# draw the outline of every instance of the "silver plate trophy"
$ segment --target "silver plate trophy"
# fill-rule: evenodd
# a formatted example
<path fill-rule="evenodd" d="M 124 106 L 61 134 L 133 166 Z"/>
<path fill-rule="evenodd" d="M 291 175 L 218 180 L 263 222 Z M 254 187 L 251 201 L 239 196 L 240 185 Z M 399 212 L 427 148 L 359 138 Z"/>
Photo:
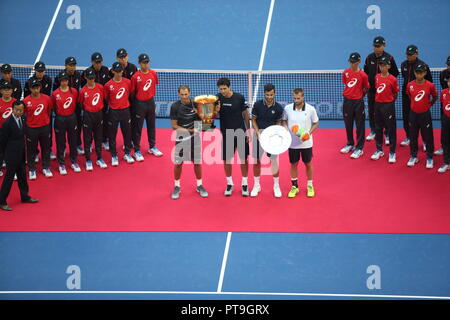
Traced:
<path fill-rule="evenodd" d="M 213 95 L 199 95 L 194 98 L 194 102 L 197 103 L 197 110 L 199 117 L 202 121 L 202 130 L 205 131 L 210 129 L 212 125 L 214 116 L 215 103 L 218 99 L 217 96 Z"/>

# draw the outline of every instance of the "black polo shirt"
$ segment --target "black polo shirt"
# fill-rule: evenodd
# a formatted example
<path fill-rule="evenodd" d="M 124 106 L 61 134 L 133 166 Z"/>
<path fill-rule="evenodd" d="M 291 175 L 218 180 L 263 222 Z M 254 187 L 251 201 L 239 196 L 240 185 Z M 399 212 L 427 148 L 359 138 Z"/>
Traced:
<path fill-rule="evenodd" d="M 43 93 L 51 97 L 52 87 L 52 80 L 48 75 L 44 75 L 42 79 L 40 80 L 39 80 L 41 84 L 41 93 Z M 25 97 L 31 94 L 30 85 L 30 84 L 33 79 L 37 79 L 35 75 L 34 75 L 28 79 L 25 84 L 24 93 L 24 97 Z"/>
<path fill-rule="evenodd" d="M 74 74 L 70 75 L 69 76 L 69 87 L 74 88 L 79 91 L 81 88 L 81 74 L 79 71 L 75 71 Z M 59 88 L 60 86 L 60 82 L 58 77 L 57 75 L 54 79 L 53 91 Z"/>
<path fill-rule="evenodd" d="M 391 62 L 391 66 L 388 72 L 396 78 L 399 74 L 398 68 L 394 59 L 392 55 L 391 55 L 385 51 L 378 57 L 374 54 L 376 53 L 372 53 L 368 55 L 365 61 L 364 67 L 364 71 L 368 76 L 369 81 L 370 85 L 370 91 L 375 92 L 376 88 L 375 83 L 375 78 L 376 74 L 380 73 L 379 63 L 380 59 L 384 56 L 388 58 Z"/>
<path fill-rule="evenodd" d="M 447 69 L 445 69 L 440 72 L 440 81 L 441 87 L 442 89 L 446 89 L 448 88 L 447 79 L 450 78 L 450 71 Z"/>
<path fill-rule="evenodd" d="M 219 111 L 220 119 L 220 126 L 222 132 L 226 129 L 241 129 L 245 130 L 246 129 L 242 113 L 244 111 L 248 108 L 247 104 L 245 103 L 245 99 L 243 95 L 239 93 L 234 92 L 230 98 L 225 98 L 220 92 L 217 96 L 220 102 L 220 113 Z"/>
<path fill-rule="evenodd" d="M 136 73 L 138 70 L 136 66 L 132 63 L 128 62 L 127 66 L 124 68 L 122 76 L 131 80 L 132 77 L 134 73 Z M 112 71 L 110 69 L 109 74 L 111 79 L 112 79 L 114 75 Z"/>
<path fill-rule="evenodd" d="M 196 111 L 196 103 L 191 100 L 191 103 L 186 105 L 181 102 L 181 100 L 178 100 L 171 105 L 170 114 L 170 120 L 176 120 L 179 126 L 185 129 L 194 129 L 194 122 L 200 120 Z"/>
<path fill-rule="evenodd" d="M 96 76 L 95 78 L 95 82 L 100 84 L 104 86 L 111 78 L 109 69 L 105 66 L 101 65 L 103 66 L 98 71 L 94 68 L 93 64 L 91 67 L 95 72 Z M 86 85 L 87 81 L 85 77 L 85 69 L 82 73 L 81 82 L 81 87 L 83 87 Z"/>
<path fill-rule="evenodd" d="M 11 83 L 13 92 L 12 93 L 12 97 L 16 99 L 17 100 L 21 100 L 22 93 L 22 89 L 21 84 L 19 80 L 14 78 L 10 78 L 12 79 L 9 81 Z M 1 84 L 6 80 L 1 79 L 0 81 L 0 85 Z M 2 96 L 0 92 L 0 97 Z"/>
<path fill-rule="evenodd" d="M 264 99 L 263 99 L 256 102 L 255 103 L 252 110 L 252 116 L 255 117 L 257 125 L 258 125 L 259 129 L 264 129 L 272 125 L 276 125 L 277 121 L 281 121 L 283 114 L 283 108 L 277 101 L 270 107 L 266 104 Z"/>
<path fill-rule="evenodd" d="M 426 66 L 426 70 L 427 72 L 425 76 L 425 79 L 431 82 L 433 82 L 432 75 L 429 67 L 426 63 L 421 60 L 417 58 L 414 62 L 411 63 L 407 60 L 403 61 L 401 65 L 401 73 L 404 80 L 402 88 L 402 93 L 406 95 L 406 88 L 407 84 L 415 79 L 414 68 L 415 70 L 416 65 L 421 64 L 425 65 Z"/>

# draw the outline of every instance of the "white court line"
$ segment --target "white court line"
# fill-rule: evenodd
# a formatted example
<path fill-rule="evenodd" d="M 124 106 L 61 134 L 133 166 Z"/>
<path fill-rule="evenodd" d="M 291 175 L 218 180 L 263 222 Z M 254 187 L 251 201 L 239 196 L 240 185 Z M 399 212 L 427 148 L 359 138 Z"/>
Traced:
<path fill-rule="evenodd" d="M 68 290 L 64 291 L 0 291 L 0 294 L 169 294 L 192 295 L 246 295 L 277 296 L 293 296 L 316 297 L 333 297 L 356 298 L 370 298 L 393 299 L 425 299 L 446 300 L 450 300 L 450 296 L 430 296 L 408 295 L 386 295 L 364 294 L 340 294 L 308 293 L 291 293 L 269 292 L 227 292 L 189 291 L 85 291 Z"/>
<path fill-rule="evenodd" d="M 225 271 L 226 267 L 229 249 L 232 233 L 233 232 L 228 232 L 227 235 L 226 243 L 224 253 L 219 280 L 218 284 L 217 293 L 221 293 L 222 292 L 222 288 Z"/>
<path fill-rule="evenodd" d="M 262 71 L 262 67 L 263 68 L 266 51 L 267 46 L 267 42 L 270 30 L 273 11 L 275 0 L 271 0 L 268 16 L 266 26 L 263 42 L 258 69 L 258 71 Z M 259 87 L 260 79 L 261 75 L 259 73 L 257 76 L 256 84 L 252 101 L 252 103 L 255 103 L 256 98 Z"/>
<path fill-rule="evenodd" d="M 58 4 L 56 8 L 49 26 L 44 39 L 41 45 L 40 49 L 36 58 L 33 64 L 33 66 L 41 59 L 43 52 L 45 48 L 50 35 L 53 28 L 61 7 L 64 0 L 59 0 Z M 33 75 L 34 71 L 33 69 L 30 74 L 30 78 Z"/>

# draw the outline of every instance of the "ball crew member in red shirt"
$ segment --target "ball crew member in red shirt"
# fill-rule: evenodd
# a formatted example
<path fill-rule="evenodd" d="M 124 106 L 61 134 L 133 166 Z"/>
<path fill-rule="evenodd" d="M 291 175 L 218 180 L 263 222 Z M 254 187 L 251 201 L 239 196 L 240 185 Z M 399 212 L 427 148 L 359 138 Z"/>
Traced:
<path fill-rule="evenodd" d="M 41 88 L 41 84 L 39 80 L 33 79 L 30 84 L 31 94 L 24 99 L 26 120 L 26 130 L 25 130 L 27 142 L 27 161 L 29 169 L 29 179 L 32 180 L 36 179 L 36 164 L 35 159 L 37 155 L 36 151 L 39 142 L 42 156 L 42 160 L 43 174 L 48 178 L 52 177 L 53 175 L 50 169 L 50 117 L 53 106 L 52 99 L 47 95 L 40 93 Z"/>
<path fill-rule="evenodd" d="M 433 83 L 425 79 L 426 69 L 426 64 L 418 64 L 414 71 L 416 79 L 408 83 L 406 89 L 411 101 L 410 105 L 411 109 L 409 118 L 410 120 L 410 151 L 411 157 L 407 163 L 408 166 L 413 167 L 418 161 L 417 155 L 418 147 L 418 139 L 419 129 L 426 146 L 426 151 L 427 155 L 426 168 L 430 169 L 433 168 L 434 139 L 433 132 L 432 119 L 430 109 L 437 99 L 437 92 Z M 430 100 L 430 96 L 432 96 L 431 102 Z"/>
<path fill-rule="evenodd" d="M 439 173 L 444 173 L 449 169 L 450 165 L 450 88 L 450 76 L 447 79 L 447 88 L 444 88 L 441 92 L 440 100 L 443 113 L 441 117 L 441 138 L 443 150 L 444 161 L 442 165 L 438 170 Z"/>
<path fill-rule="evenodd" d="M 0 85 L 0 92 L 1 96 L 0 101 L 0 138 L 2 133 L 1 129 L 5 121 L 11 116 L 12 112 L 12 108 L 13 104 L 16 99 L 12 97 L 13 89 L 12 84 L 7 81 L 3 81 Z M 0 168 L 4 159 L 4 155 L 0 149 Z M 0 171 L 0 176 L 2 176 L 4 172 Z"/>
<path fill-rule="evenodd" d="M 139 55 L 138 60 L 141 68 L 131 77 L 132 93 L 134 98 L 131 109 L 132 119 L 132 135 L 133 145 L 135 150 L 134 154 L 136 161 L 143 161 L 144 159 L 140 151 L 140 144 L 142 131 L 144 120 L 146 121 L 149 146 L 149 153 L 153 154 L 157 156 L 163 156 L 156 146 L 156 138 L 155 121 L 156 117 L 155 112 L 156 107 L 154 99 L 158 82 L 158 77 L 156 72 L 149 68 L 149 56 L 144 53 Z"/>
<path fill-rule="evenodd" d="M 75 88 L 69 87 L 69 75 L 64 71 L 57 76 L 61 87 L 53 91 L 52 96 L 53 104 L 56 115 L 54 127 L 55 127 L 55 131 L 57 147 L 57 156 L 59 164 L 59 170 L 61 175 L 67 174 L 64 158 L 64 153 L 66 146 L 66 135 L 69 145 L 69 151 L 71 163 L 71 168 L 76 172 L 80 172 L 81 170 L 77 162 L 77 138 L 78 132 L 81 128 L 78 127 L 77 118 L 75 113 L 78 99 L 78 92 Z"/>
<path fill-rule="evenodd" d="M 385 156 L 382 150 L 383 144 L 383 128 L 386 128 L 390 143 L 389 163 L 396 163 L 396 144 L 397 136 L 395 108 L 395 103 L 399 90 L 398 82 L 397 78 L 390 74 L 389 71 L 391 64 L 390 59 L 384 56 L 379 60 L 379 65 L 381 72 L 375 76 L 375 84 L 376 88 L 374 109 L 376 141 L 376 150 L 371 158 L 374 160 L 378 160 L 381 156 Z"/>
<path fill-rule="evenodd" d="M 96 71 L 92 68 L 87 68 L 84 73 L 87 83 L 80 91 L 78 100 L 82 107 L 83 111 L 83 134 L 85 150 L 86 164 L 86 170 L 90 171 L 93 170 L 90 148 L 94 137 L 95 150 L 97 157 L 96 164 L 101 168 L 106 168 L 107 166 L 102 157 L 103 125 L 104 119 L 103 115 L 104 103 L 104 88 L 101 84 L 96 82 Z"/>
<path fill-rule="evenodd" d="M 116 139 L 119 122 L 124 140 L 125 153 L 124 158 L 128 163 L 133 163 L 135 159 L 130 155 L 131 147 L 131 125 L 129 96 L 131 91 L 131 82 L 129 79 L 122 77 L 123 67 L 119 62 L 115 62 L 112 66 L 111 70 L 115 76 L 105 84 L 104 91 L 105 97 L 108 102 L 110 108 L 108 121 L 109 131 L 109 138 L 110 150 L 112 157 L 112 166 L 118 166 L 118 160 L 116 146 Z"/>
<path fill-rule="evenodd" d="M 344 70 L 342 76 L 342 81 L 345 85 L 343 93 L 344 98 L 343 107 L 344 121 L 346 129 L 347 139 L 347 145 L 341 149 L 340 152 L 346 154 L 353 150 L 351 157 L 357 159 L 363 154 L 365 127 L 365 109 L 363 97 L 368 91 L 369 87 L 368 76 L 359 66 L 361 58 L 359 53 L 355 52 L 350 54 L 349 59 L 350 67 Z M 354 147 L 353 128 L 353 122 L 356 122 L 356 133 L 357 141 L 356 148 Z"/>

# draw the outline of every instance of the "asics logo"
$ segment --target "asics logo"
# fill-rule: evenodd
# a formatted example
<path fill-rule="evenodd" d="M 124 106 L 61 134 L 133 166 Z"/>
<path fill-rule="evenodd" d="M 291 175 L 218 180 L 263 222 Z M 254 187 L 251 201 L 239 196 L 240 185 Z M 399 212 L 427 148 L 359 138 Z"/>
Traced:
<path fill-rule="evenodd" d="M 143 88 L 144 91 L 146 91 L 150 88 L 152 83 L 152 79 L 148 79 L 145 84 Z"/>
<path fill-rule="evenodd" d="M 445 107 L 444 109 L 447 111 L 450 111 L 450 103 L 448 103 Z"/>
<path fill-rule="evenodd" d="M 415 96 L 414 100 L 417 102 L 421 100 L 423 100 L 421 99 L 425 96 L 425 92 L 424 90 L 420 90 L 416 96 Z"/>
<path fill-rule="evenodd" d="M 386 85 L 387 84 L 383 83 L 377 88 L 377 93 L 379 93 L 383 92 L 386 87 Z"/>
<path fill-rule="evenodd" d="M 100 97 L 100 93 L 96 93 L 95 95 L 94 93 L 94 97 L 92 101 L 92 105 L 94 106 L 98 104 Z"/>
<path fill-rule="evenodd" d="M 68 97 L 65 102 L 63 106 L 63 109 L 68 109 L 72 103 L 73 100 L 72 97 Z"/>
<path fill-rule="evenodd" d="M 352 87 L 356 85 L 358 81 L 358 79 L 356 78 L 352 78 L 352 80 L 347 83 L 347 86 L 351 88 Z"/>
<path fill-rule="evenodd" d="M 43 110 L 44 109 L 44 105 L 43 104 L 39 104 L 36 108 L 33 114 L 36 116 L 38 116 Z"/>
<path fill-rule="evenodd" d="M 9 107 L 9 109 L 8 107 L 2 115 L 3 119 L 5 119 L 9 117 L 12 113 L 12 107 Z"/>
<path fill-rule="evenodd" d="M 123 87 L 122 89 L 121 87 L 116 95 L 116 99 L 118 100 L 122 98 L 125 92 L 125 88 Z"/>

